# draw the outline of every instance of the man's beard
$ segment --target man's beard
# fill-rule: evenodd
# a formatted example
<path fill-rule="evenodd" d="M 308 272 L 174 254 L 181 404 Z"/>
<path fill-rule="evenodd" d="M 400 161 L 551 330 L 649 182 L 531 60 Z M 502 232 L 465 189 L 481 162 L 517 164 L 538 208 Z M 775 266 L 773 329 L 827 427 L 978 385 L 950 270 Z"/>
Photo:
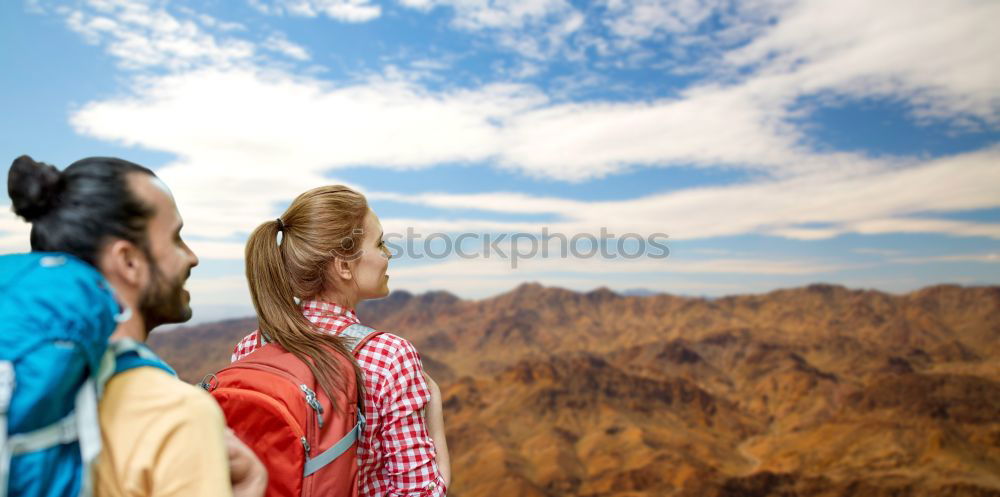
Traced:
<path fill-rule="evenodd" d="M 141 296 L 139 304 L 139 311 L 144 320 L 147 334 L 154 328 L 162 324 L 179 323 L 188 321 L 192 315 L 191 307 L 184 300 L 184 284 L 190 272 L 179 274 L 172 280 L 167 279 L 153 260 L 149 258 L 151 271 L 150 276 L 150 284 Z"/>

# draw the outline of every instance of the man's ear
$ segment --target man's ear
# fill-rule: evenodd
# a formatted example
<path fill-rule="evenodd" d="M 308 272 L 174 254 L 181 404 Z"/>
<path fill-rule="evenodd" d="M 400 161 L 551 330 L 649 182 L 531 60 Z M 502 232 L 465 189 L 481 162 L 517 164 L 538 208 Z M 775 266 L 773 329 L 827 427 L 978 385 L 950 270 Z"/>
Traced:
<path fill-rule="evenodd" d="M 110 242 L 105 249 L 101 262 L 101 271 L 110 280 L 116 280 L 135 288 L 140 288 L 145 285 L 148 278 L 148 262 L 142 251 L 134 244 L 126 240 L 118 239 Z"/>

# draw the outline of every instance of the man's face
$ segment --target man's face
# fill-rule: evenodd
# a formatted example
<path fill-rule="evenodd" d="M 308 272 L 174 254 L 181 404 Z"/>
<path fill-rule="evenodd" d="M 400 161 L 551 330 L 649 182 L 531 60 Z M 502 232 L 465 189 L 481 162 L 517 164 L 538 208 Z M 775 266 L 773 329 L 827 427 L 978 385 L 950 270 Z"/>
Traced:
<path fill-rule="evenodd" d="M 191 318 L 190 295 L 184 286 L 192 268 L 198 264 L 198 258 L 183 241 L 180 234 L 183 223 L 169 189 L 159 179 L 143 174 L 135 174 L 130 179 L 130 185 L 137 196 L 144 202 L 153 207 L 154 213 L 147 226 L 147 255 L 150 259 L 150 274 L 146 287 L 140 290 L 139 311 L 143 318 L 148 332 L 158 325 L 185 322 Z"/>

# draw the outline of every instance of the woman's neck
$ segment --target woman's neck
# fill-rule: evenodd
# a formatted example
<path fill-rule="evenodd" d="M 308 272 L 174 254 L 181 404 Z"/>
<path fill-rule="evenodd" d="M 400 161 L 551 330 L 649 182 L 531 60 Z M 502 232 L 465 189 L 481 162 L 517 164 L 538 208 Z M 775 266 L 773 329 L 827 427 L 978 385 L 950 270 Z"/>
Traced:
<path fill-rule="evenodd" d="M 334 290 L 326 290 L 314 298 L 326 302 L 336 304 L 347 309 L 354 309 L 358 302 L 357 292 L 342 292 Z"/>

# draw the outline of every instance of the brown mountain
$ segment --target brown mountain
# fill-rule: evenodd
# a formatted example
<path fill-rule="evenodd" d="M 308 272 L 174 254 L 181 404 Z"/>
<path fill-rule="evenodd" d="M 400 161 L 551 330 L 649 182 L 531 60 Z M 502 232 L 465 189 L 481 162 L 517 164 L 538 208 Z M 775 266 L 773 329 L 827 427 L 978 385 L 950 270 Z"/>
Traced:
<path fill-rule="evenodd" d="M 421 352 L 425 367 L 442 384 L 455 478 L 450 496 L 511 496 L 1000 496 L 1000 287 L 934 286 L 901 296 L 821 284 L 763 294 L 709 299 L 665 295 L 624 297 L 605 289 L 582 293 L 527 283 L 508 293 L 480 301 L 465 301 L 443 291 L 414 295 L 402 291 L 360 306 L 362 322 L 409 338 Z M 236 341 L 254 328 L 254 319 L 221 322 L 152 335 L 151 344 L 190 382 L 225 365 Z"/>

